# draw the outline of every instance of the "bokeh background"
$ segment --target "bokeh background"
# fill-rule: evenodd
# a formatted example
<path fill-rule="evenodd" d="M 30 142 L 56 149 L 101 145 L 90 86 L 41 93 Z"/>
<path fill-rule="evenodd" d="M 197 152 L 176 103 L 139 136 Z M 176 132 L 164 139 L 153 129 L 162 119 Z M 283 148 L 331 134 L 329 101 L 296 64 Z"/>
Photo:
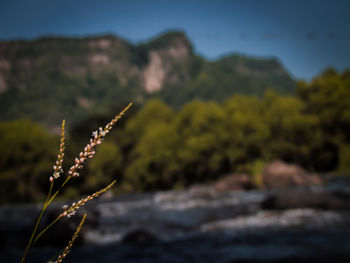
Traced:
<path fill-rule="evenodd" d="M 118 184 L 103 200 L 85 208 L 91 219 L 81 241 L 82 247 L 74 251 L 69 262 L 196 262 L 206 257 L 209 262 L 343 262 L 350 260 L 349 226 L 350 176 L 350 5 L 348 1 L 156 1 L 106 1 L 42 1 L 1 0 L 0 5 L 0 215 L 3 248 L 13 252 L 0 252 L 2 262 L 15 262 L 38 209 L 48 190 L 49 180 L 58 151 L 61 122 L 65 118 L 67 136 L 64 171 L 68 171 L 73 161 L 89 140 L 93 131 L 103 126 L 131 101 L 135 103 L 98 149 L 95 157 L 87 162 L 80 176 L 70 183 L 58 198 L 59 202 L 45 220 L 58 213 L 60 205 L 90 194 L 117 178 Z M 33 256 L 33 263 L 52 252 L 61 238 L 64 245 L 71 232 L 67 222 L 50 235 L 58 236 L 66 226 L 68 234 L 56 239 L 48 235 Z"/>

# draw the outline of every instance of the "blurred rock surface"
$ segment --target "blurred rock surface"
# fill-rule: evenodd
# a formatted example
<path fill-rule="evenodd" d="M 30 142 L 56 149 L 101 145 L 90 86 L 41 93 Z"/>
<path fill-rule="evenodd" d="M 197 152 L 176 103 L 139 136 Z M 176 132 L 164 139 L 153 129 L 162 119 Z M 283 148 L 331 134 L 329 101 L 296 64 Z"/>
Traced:
<path fill-rule="evenodd" d="M 283 189 L 297 186 L 301 186 L 322 185 L 323 183 L 321 178 L 317 174 L 313 174 L 309 173 L 301 167 L 297 165 L 293 164 L 288 164 L 284 162 L 280 161 L 274 161 L 265 166 L 263 173 L 263 182 L 264 186 L 268 189 Z"/>
<path fill-rule="evenodd" d="M 88 220 L 82 231 L 81 245 L 76 243 L 66 262 L 84 263 L 101 262 L 145 263 L 152 262 L 225 262 L 229 263 L 244 262 L 294 262 L 350 262 L 350 196 L 349 187 L 343 184 L 329 187 L 301 187 L 285 190 L 217 191 L 214 186 L 197 186 L 186 190 L 119 196 L 112 199 L 94 201 L 82 208 L 78 214 L 88 213 Z M 0 207 L 0 229 L 1 239 L 0 262 L 18 262 L 40 207 L 36 205 L 25 205 L 11 206 L 7 205 Z M 41 262 L 43 258 L 49 258 L 65 246 L 52 241 L 57 238 L 63 242 L 73 234 L 75 225 L 79 220 L 79 216 L 63 220 L 56 230 L 49 231 L 28 258 L 28 263 Z M 48 222 L 60 212 L 62 204 L 56 204 L 44 218 Z"/>
<path fill-rule="evenodd" d="M 232 174 L 224 177 L 217 182 L 215 183 L 214 187 L 217 192 L 241 191 L 243 191 L 250 190 L 254 188 L 254 186 L 250 179 L 249 175 L 245 174 Z"/>

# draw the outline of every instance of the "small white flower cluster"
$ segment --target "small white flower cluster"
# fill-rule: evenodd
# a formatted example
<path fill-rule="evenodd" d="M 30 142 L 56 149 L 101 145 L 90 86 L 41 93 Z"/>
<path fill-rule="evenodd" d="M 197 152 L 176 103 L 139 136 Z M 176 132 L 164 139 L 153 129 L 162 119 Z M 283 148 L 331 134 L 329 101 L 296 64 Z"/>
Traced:
<path fill-rule="evenodd" d="M 72 210 L 66 215 L 68 218 L 75 215 L 76 214 L 76 210 Z"/>
<path fill-rule="evenodd" d="M 59 216 L 64 217 L 71 217 L 75 215 L 77 210 L 78 209 L 82 206 L 88 201 L 93 198 L 90 197 L 92 196 L 88 196 L 88 197 L 77 202 L 78 203 L 73 202 L 69 209 L 66 209 L 69 207 L 66 205 L 64 205 L 63 208 L 65 211 Z"/>
<path fill-rule="evenodd" d="M 68 218 L 75 215 L 76 213 L 77 208 L 79 208 L 75 202 L 74 202 L 68 210 L 67 207 L 68 209 L 68 205 L 65 205 L 61 207 L 65 210 L 60 216 L 63 217 L 68 217 Z"/>
<path fill-rule="evenodd" d="M 59 175 L 63 173 L 63 171 L 62 166 L 56 162 L 56 165 L 53 166 L 54 171 L 53 176 L 56 180 L 58 178 L 61 176 Z M 62 154 L 62 158 L 63 156 L 65 154 Z"/>

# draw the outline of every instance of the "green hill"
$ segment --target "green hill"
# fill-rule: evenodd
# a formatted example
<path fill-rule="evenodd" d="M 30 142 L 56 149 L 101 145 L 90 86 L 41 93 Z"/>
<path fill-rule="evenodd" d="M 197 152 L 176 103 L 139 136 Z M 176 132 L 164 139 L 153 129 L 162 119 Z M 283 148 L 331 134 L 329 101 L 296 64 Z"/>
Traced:
<path fill-rule="evenodd" d="M 221 100 L 233 94 L 241 93 L 261 96 L 266 89 L 273 89 L 280 93 L 294 93 L 295 82 L 276 59 L 257 59 L 236 54 L 225 56 L 215 61 L 209 61 L 195 54 L 192 44 L 183 32 L 172 31 L 164 34 L 146 43 L 135 45 L 113 35 L 80 38 L 48 37 L 32 41 L 22 41 L 0 42 L 0 120 L 8 120 L 26 118 L 39 122 L 54 130 L 63 118 L 74 124 L 92 115 L 106 113 L 130 100 L 142 104 L 150 98 L 157 97 L 174 107 L 179 107 L 192 99 L 213 100 Z"/>

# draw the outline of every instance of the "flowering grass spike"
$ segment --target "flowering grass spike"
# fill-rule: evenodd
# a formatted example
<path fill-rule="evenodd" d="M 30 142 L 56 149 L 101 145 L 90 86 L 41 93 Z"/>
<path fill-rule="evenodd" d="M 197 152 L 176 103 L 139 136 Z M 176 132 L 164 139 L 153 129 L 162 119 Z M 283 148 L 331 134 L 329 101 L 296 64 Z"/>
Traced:
<path fill-rule="evenodd" d="M 66 178 L 59 188 L 53 193 L 55 179 L 59 178 L 63 172 L 62 166 L 64 157 L 65 143 L 65 120 L 63 120 L 62 124 L 60 144 L 57 160 L 53 168 L 53 174 L 49 177 L 50 183 L 50 188 L 42 209 L 34 227 L 34 229 L 29 240 L 20 263 L 24 262 L 31 248 L 43 234 L 55 224 L 55 223 L 64 218 L 74 216 L 79 208 L 84 205 L 89 201 L 98 197 L 112 187 L 116 182 L 115 180 L 106 187 L 82 199 L 76 203 L 73 203 L 70 207 L 66 206 L 63 207 L 64 211 L 53 221 L 37 234 L 40 223 L 43 215 L 58 194 L 69 181 L 73 178 L 79 176 L 78 170 L 82 169 L 87 159 L 92 158 L 95 153 L 96 147 L 101 144 L 104 138 L 110 131 L 118 120 L 124 116 L 125 112 L 133 105 L 131 103 L 126 107 L 117 115 L 102 129 L 102 127 L 92 133 L 92 137 L 89 142 L 77 158 L 75 158 L 74 163 L 69 170 Z M 79 233 L 86 218 L 86 214 L 85 214 L 71 240 L 65 249 L 55 262 L 60 263 L 66 257 Z"/>
<path fill-rule="evenodd" d="M 85 213 L 80 223 L 71 239 L 68 244 L 63 251 L 58 257 L 55 263 L 61 263 L 63 260 L 67 255 L 70 251 L 70 250 L 73 245 L 73 244 L 78 236 L 84 223 L 86 218 L 86 214 Z"/>

